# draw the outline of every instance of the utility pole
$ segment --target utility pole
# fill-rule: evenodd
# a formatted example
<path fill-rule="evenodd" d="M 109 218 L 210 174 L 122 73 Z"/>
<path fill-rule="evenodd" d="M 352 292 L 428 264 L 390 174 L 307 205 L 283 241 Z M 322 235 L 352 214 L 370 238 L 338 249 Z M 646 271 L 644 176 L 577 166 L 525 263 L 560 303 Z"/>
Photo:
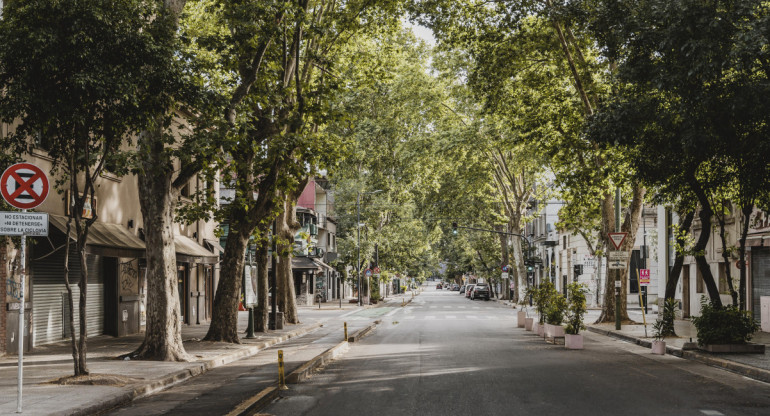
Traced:
<path fill-rule="evenodd" d="M 274 331 L 277 327 L 277 295 L 276 291 L 277 277 L 277 241 L 276 237 L 277 225 L 275 219 L 273 223 L 272 243 L 271 276 L 271 307 L 272 319 L 269 319 L 269 329 Z"/>
<path fill-rule="evenodd" d="M 357 234 L 357 262 L 356 266 L 358 285 L 358 290 L 357 288 L 358 296 L 358 306 L 362 306 L 362 296 L 361 292 L 362 288 L 361 275 L 360 267 L 361 269 L 360 248 L 360 192 L 357 192 L 357 199 L 356 203 L 357 211 L 357 218 L 356 222 Z"/>
<path fill-rule="evenodd" d="M 615 330 L 621 330 L 621 316 L 620 312 L 621 294 L 621 288 L 622 284 L 621 279 L 622 270 L 616 270 L 615 275 Z M 616 187 L 615 204 L 615 232 L 620 232 L 620 210 L 621 199 L 620 188 Z"/>

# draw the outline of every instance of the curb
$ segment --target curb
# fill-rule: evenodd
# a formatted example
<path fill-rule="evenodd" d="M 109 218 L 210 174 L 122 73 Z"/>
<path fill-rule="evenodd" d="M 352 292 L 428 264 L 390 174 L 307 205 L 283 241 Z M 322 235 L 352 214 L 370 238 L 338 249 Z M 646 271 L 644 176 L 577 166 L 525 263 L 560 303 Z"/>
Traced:
<path fill-rule="evenodd" d="M 666 354 L 689 360 L 698 362 L 713 367 L 722 369 L 759 381 L 770 383 L 770 370 L 766 370 L 708 355 L 695 351 L 683 351 L 681 348 L 666 346 Z M 651 342 L 627 335 L 593 327 L 587 325 L 587 330 L 599 334 L 618 339 L 644 347 L 651 348 Z"/>
<path fill-rule="evenodd" d="M 197 362 L 189 368 L 172 373 L 162 378 L 148 382 L 129 391 L 95 404 L 68 412 L 68 414 L 74 416 L 86 416 L 100 413 L 125 405 L 137 399 L 165 389 L 216 368 L 244 358 L 250 357 L 267 348 L 290 339 L 307 333 L 322 326 L 321 321 L 306 327 L 294 330 L 276 338 L 242 349 L 206 360 Z"/>
<path fill-rule="evenodd" d="M 344 340 L 310 360 L 286 376 L 286 384 L 297 384 L 309 378 L 312 373 L 317 369 L 345 353 L 349 348 L 350 342 L 356 342 L 376 328 L 376 327 L 382 320 L 377 320 Z M 234 409 L 225 415 L 227 416 L 242 416 L 254 414 L 280 396 L 277 383 L 262 390 L 255 395 L 240 404 Z"/>

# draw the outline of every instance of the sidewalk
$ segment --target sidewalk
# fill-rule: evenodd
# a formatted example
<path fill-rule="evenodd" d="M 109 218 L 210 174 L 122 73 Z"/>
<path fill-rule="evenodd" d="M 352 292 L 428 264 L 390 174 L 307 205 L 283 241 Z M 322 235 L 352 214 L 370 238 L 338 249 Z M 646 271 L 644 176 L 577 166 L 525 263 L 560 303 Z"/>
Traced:
<path fill-rule="evenodd" d="M 677 337 L 669 337 L 665 338 L 667 354 L 703 363 L 707 365 L 717 367 L 757 380 L 770 383 L 770 333 L 757 331 L 750 342 L 766 345 L 765 354 L 733 353 L 710 353 L 705 351 L 683 349 L 684 344 L 691 341 L 697 344 L 697 332 L 693 324 L 688 320 L 677 319 L 674 324 Z M 657 313 L 650 309 L 644 316 L 647 322 L 646 333 L 644 324 L 642 312 L 637 303 L 636 308 L 631 307 L 628 311 L 630 319 L 638 323 L 634 325 L 622 325 L 620 330 L 616 332 L 614 323 L 608 323 L 594 324 L 601 314 L 601 309 L 589 309 L 585 316 L 584 321 L 587 331 L 619 339 L 649 348 L 654 339 L 652 325 L 657 319 Z M 494 299 L 496 301 L 510 307 L 520 308 L 509 301 Z M 535 310 L 530 307 L 530 311 Z"/>
<path fill-rule="evenodd" d="M 770 382 L 770 333 L 757 331 L 750 342 L 766 345 L 766 350 L 764 354 L 735 353 L 711 353 L 699 350 L 683 350 L 684 343 L 692 341 L 697 343 L 697 332 L 693 324 L 688 320 L 677 319 L 674 324 L 677 337 L 669 337 L 665 338 L 667 354 L 704 363 L 708 365 L 725 369 L 759 381 Z M 589 331 L 624 340 L 642 346 L 649 347 L 654 339 L 652 325 L 657 318 L 657 313 L 649 313 L 645 315 L 647 322 L 647 330 L 646 337 L 641 310 L 637 309 L 628 311 L 630 319 L 640 324 L 632 325 L 622 325 L 620 330 L 616 332 L 614 323 L 593 324 L 600 315 L 600 310 L 589 310 L 585 318 L 586 325 Z"/>
<path fill-rule="evenodd" d="M 106 336 L 91 337 L 88 342 L 88 366 L 91 374 L 105 375 L 103 385 L 69 385 L 51 384 L 52 380 L 73 375 L 73 364 L 69 342 L 39 346 L 32 352 L 24 354 L 22 408 L 25 415 L 90 415 L 131 401 L 136 398 L 152 394 L 210 370 L 247 357 L 255 356 L 261 351 L 292 338 L 296 339 L 336 319 L 349 319 L 348 328 L 349 336 L 366 327 L 378 317 L 374 310 L 359 317 L 359 312 L 374 308 L 390 309 L 401 306 L 401 299 L 393 297 L 377 305 L 362 307 L 352 304 L 325 303 L 318 307 L 298 307 L 301 324 L 286 325 L 284 329 L 257 334 L 255 339 L 244 339 L 248 313 L 240 311 L 238 325 L 242 344 L 202 342 L 209 325 L 183 326 L 182 336 L 186 351 L 196 360 L 191 362 L 125 361 L 115 358 L 132 351 L 143 341 L 143 334 L 117 338 Z M 18 357 L 14 355 L 0 356 L 0 415 L 16 414 Z M 343 340 L 343 329 L 340 324 L 339 339 Z"/>

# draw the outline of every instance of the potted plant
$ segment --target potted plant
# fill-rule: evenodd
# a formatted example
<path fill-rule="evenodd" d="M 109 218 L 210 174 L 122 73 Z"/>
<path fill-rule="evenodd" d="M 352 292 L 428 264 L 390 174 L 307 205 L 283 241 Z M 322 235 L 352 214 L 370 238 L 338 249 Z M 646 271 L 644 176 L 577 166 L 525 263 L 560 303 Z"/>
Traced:
<path fill-rule="evenodd" d="M 528 331 L 532 331 L 533 327 L 533 318 L 529 316 L 528 301 L 529 298 L 534 296 L 535 289 L 528 287 L 525 292 L 523 298 L 518 302 L 521 307 L 517 314 L 518 323 L 518 327 L 522 327 Z"/>
<path fill-rule="evenodd" d="M 586 327 L 583 322 L 583 318 L 587 310 L 586 303 L 586 296 L 587 288 L 582 284 L 575 282 L 568 285 L 567 324 L 565 330 L 565 348 L 570 349 L 583 349 L 583 335 L 579 332 Z"/>
<path fill-rule="evenodd" d="M 533 325 L 533 332 L 536 332 L 540 336 L 544 336 L 544 328 L 546 311 L 550 302 L 552 284 L 549 282 L 542 282 L 539 287 L 532 289 L 533 299 L 538 315 L 538 320 Z"/>
<path fill-rule="evenodd" d="M 759 328 L 749 312 L 740 310 L 736 305 L 717 306 L 702 296 L 701 303 L 701 315 L 691 319 L 697 331 L 697 344 L 700 348 L 710 352 L 725 352 L 738 353 L 742 352 L 755 353 L 764 353 L 764 344 L 754 344 L 747 342 L 752 339 L 753 335 Z"/>
<path fill-rule="evenodd" d="M 664 355 L 666 351 L 666 346 L 664 338 L 668 336 L 676 336 L 674 328 L 674 324 L 677 302 L 675 299 L 670 298 L 665 300 L 660 316 L 653 325 L 653 335 L 654 339 L 652 343 L 652 354 Z"/>
<path fill-rule="evenodd" d="M 564 327 L 561 325 L 563 321 L 567 306 L 566 298 L 561 294 L 557 293 L 554 287 L 547 307 L 546 314 L 545 337 L 550 339 L 561 338 L 565 337 Z"/>

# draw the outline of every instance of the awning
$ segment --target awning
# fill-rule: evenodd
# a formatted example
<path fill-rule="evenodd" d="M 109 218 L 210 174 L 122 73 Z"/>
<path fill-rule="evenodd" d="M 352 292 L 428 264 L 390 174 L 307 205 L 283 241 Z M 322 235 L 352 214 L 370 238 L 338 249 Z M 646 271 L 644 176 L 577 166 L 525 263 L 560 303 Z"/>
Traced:
<path fill-rule="evenodd" d="M 204 243 L 207 247 L 210 250 L 215 253 L 220 252 L 218 253 L 223 253 L 224 249 L 221 245 L 219 241 L 220 240 L 205 239 L 204 237 Z"/>
<path fill-rule="evenodd" d="M 331 271 L 334 270 L 333 267 L 327 264 L 321 260 L 316 258 L 312 259 L 312 261 L 324 269 Z"/>
<path fill-rule="evenodd" d="M 195 263 L 210 264 L 214 264 L 218 262 L 219 258 L 217 254 L 210 251 L 203 247 L 193 240 L 185 236 L 175 234 L 174 239 L 177 262 Z"/>
<path fill-rule="evenodd" d="M 292 257 L 292 269 L 295 271 L 321 271 L 322 267 L 314 262 L 310 257 L 302 256 L 297 257 Z"/>
<path fill-rule="evenodd" d="M 145 243 L 121 225 L 105 223 L 97 221 L 90 226 L 87 238 L 86 253 L 110 257 L 130 257 L 141 258 L 145 257 Z M 66 232 L 68 217 L 59 215 L 49 214 L 49 223 L 64 233 Z M 73 222 L 70 232 L 70 239 L 76 240 L 76 233 L 74 224 Z"/>

